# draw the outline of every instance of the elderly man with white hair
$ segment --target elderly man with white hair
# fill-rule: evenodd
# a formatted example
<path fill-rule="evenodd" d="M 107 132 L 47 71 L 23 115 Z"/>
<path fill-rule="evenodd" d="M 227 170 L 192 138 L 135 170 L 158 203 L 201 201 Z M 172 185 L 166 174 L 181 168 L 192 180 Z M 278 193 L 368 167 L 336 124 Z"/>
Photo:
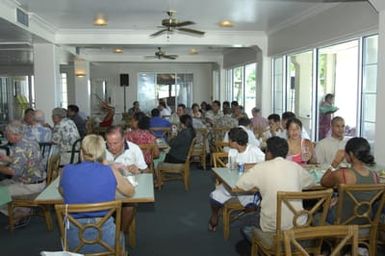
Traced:
<path fill-rule="evenodd" d="M 64 165 L 69 163 L 70 161 L 72 146 L 76 140 L 78 140 L 80 137 L 78 130 L 75 124 L 71 119 L 67 118 L 67 111 L 62 108 L 56 108 L 52 110 L 52 118 L 54 125 L 52 136 L 52 143 L 56 144 L 59 152 L 61 156 L 61 164 Z"/>
<path fill-rule="evenodd" d="M 11 176 L 11 179 L 5 179 L 0 182 L 0 186 L 6 186 L 11 196 L 34 194 L 42 191 L 45 186 L 45 177 L 46 175 L 38 143 L 36 141 L 28 139 L 24 134 L 25 127 L 21 122 L 16 120 L 11 122 L 6 126 L 5 133 L 7 139 L 11 145 L 10 148 L 10 156 L 0 155 L 0 159 L 4 164 L 0 165 L 0 173 Z M 7 209 L 0 207 L 0 211 L 7 214 Z"/>
<path fill-rule="evenodd" d="M 27 127 L 25 133 L 27 137 L 33 140 L 36 140 L 38 143 L 42 143 L 51 142 L 52 136 L 52 132 L 50 128 L 44 126 L 45 124 L 45 120 L 44 113 L 40 110 L 36 110 L 33 114 L 32 121 L 32 125 L 31 125 Z"/>

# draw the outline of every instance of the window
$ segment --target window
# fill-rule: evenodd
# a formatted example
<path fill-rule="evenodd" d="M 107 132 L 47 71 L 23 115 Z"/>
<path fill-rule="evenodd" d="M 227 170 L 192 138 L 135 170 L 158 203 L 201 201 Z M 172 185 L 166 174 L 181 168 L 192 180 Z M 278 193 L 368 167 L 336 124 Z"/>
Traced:
<path fill-rule="evenodd" d="M 255 107 L 256 103 L 256 63 L 251 63 L 253 64 L 246 65 L 245 68 L 245 90 L 244 88 L 245 94 L 244 92 L 245 98 L 244 109 L 246 113 L 250 115 L 252 109 Z"/>
<path fill-rule="evenodd" d="M 232 69 L 234 70 L 233 71 L 233 96 L 232 100 L 237 101 L 238 101 L 238 103 L 242 105 L 243 103 L 244 96 L 243 83 L 244 82 L 243 77 L 244 71 L 243 66 Z"/>
<path fill-rule="evenodd" d="M 60 107 L 65 108 L 67 108 L 68 104 L 67 83 L 67 73 L 62 73 L 60 74 L 61 76 L 60 93 L 59 96 Z"/>
<path fill-rule="evenodd" d="M 371 144 L 374 145 L 375 125 L 376 97 L 377 87 L 377 76 L 378 58 L 377 60 L 378 52 L 378 35 L 363 38 L 363 52 L 362 75 L 362 96 L 361 129 L 361 136 L 366 137 Z"/>
<path fill-rule="evenodd" d="M 373 145 L 375 130 L 375 119 L 377 87 L 378 43 L 378 35 L 373 35 L 325 47 L 310 50 L 302 53 L 274 57 L 272 63 L 272 105 L 274 113 L 281 113 L 285 111 L 293 111 L 299 117 L 314 139 L 320 140 L 330 132 L 330 119 L 334 116 L 340 116 L 344 118 L 346 126 L 345 136 L 362 136 L 367 138 L 369 142 Z M 331 112 L 328 120 L 326 120 L 327 126 L 325 131 L 321 131 L 323 126 L 323 114 L 320 107 L 323 103 L 327 94 L 334 94 L 334 107 L 339 108 Z M 286 80 L 281 78 L 286 76 Z"/>
<path fill-rule="evenodd" d="M 312 113 L 313 109 L 312 98 L 313 90 L 312 92 L 313 70 L 313 52 L 311 51 L 301 53 L 297 54 L 288 56 L 288 61 L 287 59 L 288 66 L 286 88 L 286 111 L 290 111 L 296 114 L 298 119 L 300 119 L 303 125 L 303 128 L 310 134 L 312 134 L 313 127 L 311 122 L 312 118 Z"/>
<path fill-rule="evenodd" d="M 226 99 L 230 99 L 232 101 L 236 101 L 244 107 L 244 112 L 249 115 L 251 115 L 251 110 L 255 107 L 256 103 L 256 73 L 257 63 L 252 63 L 243 66 L 235 67 L 236 68 L 226 70 Z"/>
<path fill-rule="evenodd" d="M 330 104 L 325 99 L 325 97 L 328 93 L 334 95 L 334 106 L 339 109 L 334 112 L 325 114 L 321 112 L 329 109 L 326 108 L 319 108 L 319 119 L 318 140 L 322 139 L 330 133 L 330 121 L 335 116 L 340 116 L 344 118 L 346 128 L 345 135 L 351 137 L 356 136 L 357 132 L 357 115 L 358 105 L 356 104 L 358 101 L 358 81 L 359 41 L 357 40 L 347 42 L 334 45 L 319 49 L 318 62 L 318 68 L 319 72 L 318 81 L 318 106 Z"/>
<path fill-rule="evenodd" d="M 273 61 L 273 79 L 272 77 L 273 85 L 273 93 L 272 91 L 273 99 L 273 104 L 272 109 L 274 114 L 275 113 L 281 115 L 284 111 L 284 83 L 283 79 L 284 75 L 284 66 L 283 62 L 284 60 L 283 56 L 278 58 L 274 58 Z"/>
<path fill-rule="evenodd" d="M 141 103 L 141 107 L 142 111 L 147 112 L 151 111 L 152 108 L 156 107 L 158 103 L 158 99 L 166 99 L 169 106 L 174 109 L 177 104 L 182 103 L 189 107 L 192 105 L 192 96 L 193 78 L 193 74 L 186 73 L 186 74 L 165 73 L 143 72 L 139 72 L 138 75 L 138 99 Z"/>

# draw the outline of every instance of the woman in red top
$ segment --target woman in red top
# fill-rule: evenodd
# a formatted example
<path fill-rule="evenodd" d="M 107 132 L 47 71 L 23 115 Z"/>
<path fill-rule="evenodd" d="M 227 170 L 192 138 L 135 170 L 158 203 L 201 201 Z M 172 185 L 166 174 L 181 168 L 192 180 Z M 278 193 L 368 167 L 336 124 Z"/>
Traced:
<path fill-rule="evenodd" d="M 143 112 L 138 112 L 133 115 L 133 117 L 131 121 L 131 131 L 127 132 L 126 137 L 127 140 L 132 142 L 138 145 L 143 144 L 154 144 L 155 146 L 154 156 L 157 157 L 159 156 L 159 149 L 156 143 L 156 137 L 149 131 L 150 125 L 150 118 L 146 116 Z M 146 151 L 144 154 L 144 158 L 146 163 L 148 164 L 152 164 L 153 158 L 150 151 Z"/>

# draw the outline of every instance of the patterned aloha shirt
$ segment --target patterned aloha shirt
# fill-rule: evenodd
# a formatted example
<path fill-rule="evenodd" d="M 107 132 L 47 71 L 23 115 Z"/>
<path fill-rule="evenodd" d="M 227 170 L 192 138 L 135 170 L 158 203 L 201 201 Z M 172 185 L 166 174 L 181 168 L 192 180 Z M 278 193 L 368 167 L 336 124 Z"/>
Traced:
<path fill-rule="evenodd" d="M 135 130 L 129 131 L 126 135 L 126 139 L 129 141 L 138 145 L 143 144 L 155 144 L 156 146 L 156 137 L 150 132 L 146 130 L 137 129 Z M 152 157 L 151 152 L 147 151 L 146 151 L 144 155 L 144 157 L 146 164 L 151 164 L 153 160 Z"/>
<path fill-rule="evenodd" d="M 223 113 L 220 111 L 219 111 L 216 113 L 215 113 L 211 110 L 209 111 L 207 111 L 205 116 L 206 120 L 210 123 L 215 127 L 219 121 L 219 120 L 223 118 Z"/>
<path fill-rule="evenodd" d="M 67 118 L 65 118 L 60 121 L 60 123 L 55 125 L 53 130 L 52 137 L 52 142 L 58 145 L 58 149 L 61 155 L 61 162 L 62 164 L 66 164 L 70 162 L 70 153 L 72 149 L 72 146 L 76 140 L 78 140 L 80 137 L 79 133 L 75 124 L 73 121 Z"/>
<path fill-rule="evenodd" d="M 42 180 L 45 178 L 44 162 L 42 161 L 42 157 L 40 152 L 39 145 L 35 140 L 31 140 L 24 136 L 18 143 L 11 146 L 10 149 L 10 155 L 12 162 L 9 167 L 15 171 L 15 175 L 11 178 L 15 181 L 29 183 Z"/>
<path fill-rule="evenodd" d="M 50 128 L 44 127 L 40 124 L 39 123 L 34 126 L 25 126 L 25 136 L 30 139 L 32 140 L 36 140 L 39 143 L 47 142 L 51 142 L 52 136 L 52 132 Z"/>

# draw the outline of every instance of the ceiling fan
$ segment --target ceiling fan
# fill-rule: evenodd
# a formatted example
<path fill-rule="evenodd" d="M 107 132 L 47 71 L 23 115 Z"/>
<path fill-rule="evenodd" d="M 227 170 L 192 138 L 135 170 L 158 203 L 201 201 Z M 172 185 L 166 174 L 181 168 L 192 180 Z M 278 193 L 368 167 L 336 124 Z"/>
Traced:
<path fill-rule="evenodd" d="M 154 37 L 166 32 L 168 33 L 173 32 L 176 30 L 179 31 L 193 34 L 198 35 L 203 35 L 206 33 L 205 32 L 189 28 L 183 28 L 186 26 L 192 25 L 196 23 L 192 21 L 178 21 L 175 17 L 175 11 L 169 10 L 171 11 L 167 11 L 168 18 L 162 20 L 161 22 L 162 26 L 158 26 L 162 29 L 150 35 L 152 37 Z"/>
<path fill-rule="evenodd" d="M 153 58 L 162 59 L 162 58 L 174 60 L 175 59 L 179 56 L 177 55 L 170 55 L 166 54 L 166 52 L 161 50 L 161 47 L 158 47 L 158 52 L 157 50 L 153 56 L 145 56 L 145 58 Z"/>

